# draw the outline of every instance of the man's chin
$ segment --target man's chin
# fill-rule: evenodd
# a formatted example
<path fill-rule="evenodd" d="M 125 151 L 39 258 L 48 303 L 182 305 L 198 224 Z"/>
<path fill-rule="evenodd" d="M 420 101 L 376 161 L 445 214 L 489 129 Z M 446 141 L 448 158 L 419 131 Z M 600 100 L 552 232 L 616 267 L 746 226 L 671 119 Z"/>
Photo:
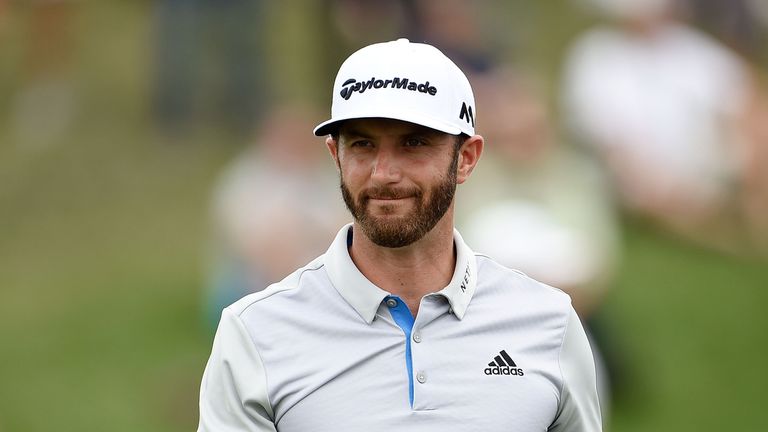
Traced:
<path fill-rule="evenodd" d="M 405 236 L 402 232 L 394 231 L 386 231 L 378 230 L 367 234 L 368 238 L 374 243 L 379 246 L 393 249 L 408 246 L 417 241 L 419 239 L 412 236 Z"/>
<path fill-rule="evenodd" d="M 380 246 L 394 248 L 403 247 L 412 243 L 418 239 L 414 232 L 414 227 L 409 223 L 411 219 L 403 215 L 391 215 L 375 216 L 368 214 L 365 220 L 359 222 L 366 235 L 371 241 Z"/>

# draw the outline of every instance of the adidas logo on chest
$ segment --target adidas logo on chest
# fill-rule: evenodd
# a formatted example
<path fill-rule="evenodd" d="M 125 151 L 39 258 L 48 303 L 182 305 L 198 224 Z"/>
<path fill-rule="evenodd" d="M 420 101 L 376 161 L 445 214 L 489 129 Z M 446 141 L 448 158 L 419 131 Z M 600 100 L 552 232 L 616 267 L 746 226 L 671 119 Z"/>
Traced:
<path fill-rule="evenodd" d="M 523 369 L 518 367 L 505 350 L 501 350 L 488 365 L 484 370 L 485 375 L 495 375 L 518 376 L 523 376 L 524 374 Z"/>

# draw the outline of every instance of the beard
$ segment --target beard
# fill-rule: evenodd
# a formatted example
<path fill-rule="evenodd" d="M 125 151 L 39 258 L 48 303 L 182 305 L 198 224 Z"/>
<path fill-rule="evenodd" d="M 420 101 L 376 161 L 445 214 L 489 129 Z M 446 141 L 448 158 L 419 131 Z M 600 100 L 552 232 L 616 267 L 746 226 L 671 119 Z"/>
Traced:
<path fill-rule="evenodd" d="M 424 237 L 441 220 L 452 204 L 456 190 L 457 182 L 456 171 L 459 153 L 455 151 L 452 163 L 446 175 L 435 185 L 429 189 L 429 194 L 425 197 L 424 191 L 417 188 L 401 188 L 373 187 L 362 191 L 357 197 L 353 197 L 344 181 L 343 172 L 341 176 L 341 192 L 346 206 L 364 233 L 371 241 L 379 246 L 391 248 L 398 248 L 410 245 Z M 403 216 L 378 217 L 372 214 L 369 208 L 370 197 L 395 199 L 406 197 L 414 199 L 414 210 Z M 393 210 L 383 205 L 382 210 L 385 214 Z"/>

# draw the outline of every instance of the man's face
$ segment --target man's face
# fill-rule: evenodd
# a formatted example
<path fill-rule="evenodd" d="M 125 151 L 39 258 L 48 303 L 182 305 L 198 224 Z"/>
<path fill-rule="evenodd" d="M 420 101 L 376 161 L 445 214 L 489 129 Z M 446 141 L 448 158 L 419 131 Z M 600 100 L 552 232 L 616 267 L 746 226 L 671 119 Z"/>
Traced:
<path fill-rule="evenodd" d="M 367 237 L 378 246 L 394 248 L 410 245 L 424 236 L 439 222 L 451 207 L 457 184 L 456 174 L 458 154 L 455 148 L 456 137 L 406 122 L 381 119 L 359 119 L 345 122 L 340 130 L 336 155 L 340 170 L 342 196 L 352 215 Z"/>

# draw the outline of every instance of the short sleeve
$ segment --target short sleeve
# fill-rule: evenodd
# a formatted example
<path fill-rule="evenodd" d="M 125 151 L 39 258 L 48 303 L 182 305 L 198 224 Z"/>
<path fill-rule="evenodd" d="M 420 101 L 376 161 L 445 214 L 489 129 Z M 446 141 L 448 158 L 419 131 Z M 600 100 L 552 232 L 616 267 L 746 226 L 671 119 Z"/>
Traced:
<path fill-rule="evenodd" d="M 595 365 L 588 340 L 578 317 L 572 308 L 565 332 L 560 355 L 560 366 L 563 382 L 557 417 L 550 427 L 549 431 L 588 432 L 602 432 L 602 423 L 597 391 Z"/>
<path fill-rule="evenodd" d="M 258 352 L 247 330 L 238 316 L 228 308 L 223 311 L 213 344 L 212 352 L 205 369 L 200 390 L 200 415 L 198 432 L 257 432 L 276 431 L 273 421 L 274 416 L 268 396 L 265 370 Z"/>

